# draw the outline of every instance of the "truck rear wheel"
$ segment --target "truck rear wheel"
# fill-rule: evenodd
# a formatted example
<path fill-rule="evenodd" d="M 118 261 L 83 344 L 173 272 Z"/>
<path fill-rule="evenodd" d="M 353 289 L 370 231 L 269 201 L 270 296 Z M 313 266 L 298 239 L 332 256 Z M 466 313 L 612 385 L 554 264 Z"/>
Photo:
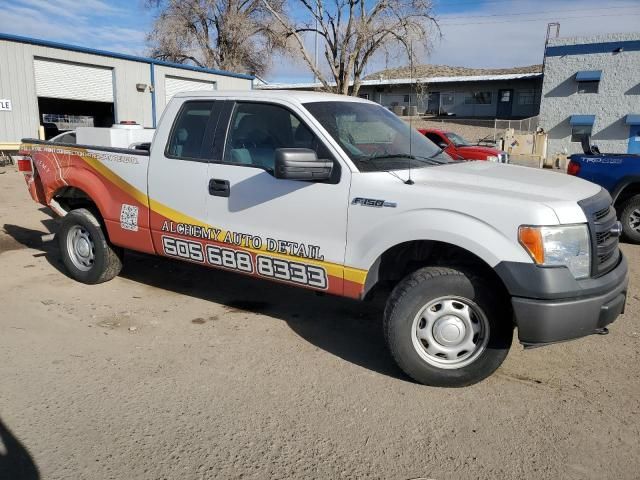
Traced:
<path fill-rule="evenodd" d="M 502 363 L 506 357 L 512 341 L 513 325 L 507 302 L 492 287 L 492 283 L 455 269 L 439 267 L 425 267 L 414 272 L 398 284 L 389 298 L 385 312 L 385 336 L 389 349 L 400 368 L 413 379 L 425 385 L 448 387 L 460 387 L 477 383 L 493 373 Z"/>
<path fill-rule="evenodd" d="M 635 195 L 625 202 L 620 216 L 620 220 L 622 224 L 623 232 L 626 238 L 630 241 L 637 244 L 640 243 L 640 195 Z"/>
<path fill-rule="evenodd" d="M 119 274 L 122 268 L 122 249 L 114 246 L 109 243 L 97 218 L 92 212 L 84 208 L 80 208 L 69 212 L 63 219 L 61 227 L 58 233 L 58 239 L 63 261 L 71 277 L 81 282 L 89 284 L 96 284 L 110 280 Z"/>

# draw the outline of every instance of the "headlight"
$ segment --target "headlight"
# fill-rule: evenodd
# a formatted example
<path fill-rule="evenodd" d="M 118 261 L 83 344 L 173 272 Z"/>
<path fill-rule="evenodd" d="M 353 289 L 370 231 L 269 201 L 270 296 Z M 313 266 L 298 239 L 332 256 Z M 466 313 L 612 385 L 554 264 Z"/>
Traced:
<path fill-rule="evenodd" d="M 529 226 L 520 226 L 519 231 L 519 241 L 538 265 L 549 266 L 566 266 L 577 280 L 589 276 L 591 263 L 590 258 L 590 240 L 587 225 L 579 225 L 539 227 Z"/>
<path fill-rule="evenodd" d="M 486 157 L 486 160 L 492 162 L 498 162 L 498 157 L 493 155 L 490 155 Z"/>

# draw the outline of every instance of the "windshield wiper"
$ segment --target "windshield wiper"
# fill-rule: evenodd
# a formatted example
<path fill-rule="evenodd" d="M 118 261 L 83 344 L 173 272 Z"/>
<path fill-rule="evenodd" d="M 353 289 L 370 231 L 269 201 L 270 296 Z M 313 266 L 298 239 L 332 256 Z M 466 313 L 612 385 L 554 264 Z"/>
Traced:
<path fill-rule="evenodd" d="M 435 165 L 446 163 L 447 162 L 441 162 L 433 159 L 440 154 L 445 150 L 440 150 L 431 156 L 427 157 L 410 154 L 406 153 L 396 154 L 387 154 L 375 155 L 367 157 L 365 156 L 359 159 L 366 162 L 372 160 L 378 160 L 397 159 L 401 158 L 405 159 L 414 160 L 424 163 Z"/>

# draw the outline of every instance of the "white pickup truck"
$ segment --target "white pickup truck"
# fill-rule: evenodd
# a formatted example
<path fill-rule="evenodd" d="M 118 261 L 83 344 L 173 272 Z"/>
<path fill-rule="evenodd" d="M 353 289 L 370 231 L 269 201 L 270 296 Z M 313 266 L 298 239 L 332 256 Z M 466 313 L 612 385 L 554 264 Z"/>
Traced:
<path fill-rule="evenodd" d="M 391 291 L 384 315 L 384 328 L 389 349 L 400 367 L 419 383 L 442 386 L 465 386 L 479 381 L 498 369 L 509 351 L 515 325 L 520 342 L 528 348 L 602 332 L 624 311 L 627 287 L 627 264 L 617 245 L 620 229 L 608 193 L 594 184 L 565 175 L 498 163 L 453 161 L 434 144 L 379 105 L 362 99 L 320 93 L 251 91 L 177 94 L 167 107 L 148 152 L 81 145 L 60 145 L 24 139 L 18 162 L 33 198 L 63 217 L 58 236 L 64 262 L 71 276 L 84 283 L 101 283 L 119 274 L 125 248 L 165 256 L 361 300 L 374 291 Z"/>

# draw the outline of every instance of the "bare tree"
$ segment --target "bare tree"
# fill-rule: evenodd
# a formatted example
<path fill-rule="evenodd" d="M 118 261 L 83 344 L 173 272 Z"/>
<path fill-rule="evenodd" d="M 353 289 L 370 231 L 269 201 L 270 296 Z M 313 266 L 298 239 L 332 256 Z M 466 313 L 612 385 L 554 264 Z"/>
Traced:
<path fill-rule="evenodd" d="M 358 95 L 364 69 L 376 52 L 395 46 L 402 46 L 408 55 L 414 55 L 409 43 L 414 41 L 428 46 L 428 28 L 431 23 L 437 27 L 431 0 L 378 0 L 374 1 L 356 0 L 293 0 L 295 5 L 302 7 L 306 18 L 298 22 L 293 22 L 278 9 L 278 4 L 273 0 L 261 0 L 265 6 L 285 31 L 287 37 L 322 84 L 325 89 L 344 94 Z M 316 64 L 304 39 L 309 39 L 309 33 L 320 37 L 324 46 L 324 56 L 329 66 L 330 76 L 323 73 L 323 69 Z"/>
<path fill-rule="evenodd" d="M 272 0 L 267 9 L 261 0 L 146 0 L 147 7 L 157 8 L 159 12 L 151 32 L 146 38 L 151 46 L 151 57 L 181 63 L 191 63 L 197 66 L 258 74 L 264 74 L 269 66 L 273 52 L 283 49 L 286 40 L 278 23 L 274 21 L 273 12 L 284 18 L 283 7 L 284 0 Z"/>

